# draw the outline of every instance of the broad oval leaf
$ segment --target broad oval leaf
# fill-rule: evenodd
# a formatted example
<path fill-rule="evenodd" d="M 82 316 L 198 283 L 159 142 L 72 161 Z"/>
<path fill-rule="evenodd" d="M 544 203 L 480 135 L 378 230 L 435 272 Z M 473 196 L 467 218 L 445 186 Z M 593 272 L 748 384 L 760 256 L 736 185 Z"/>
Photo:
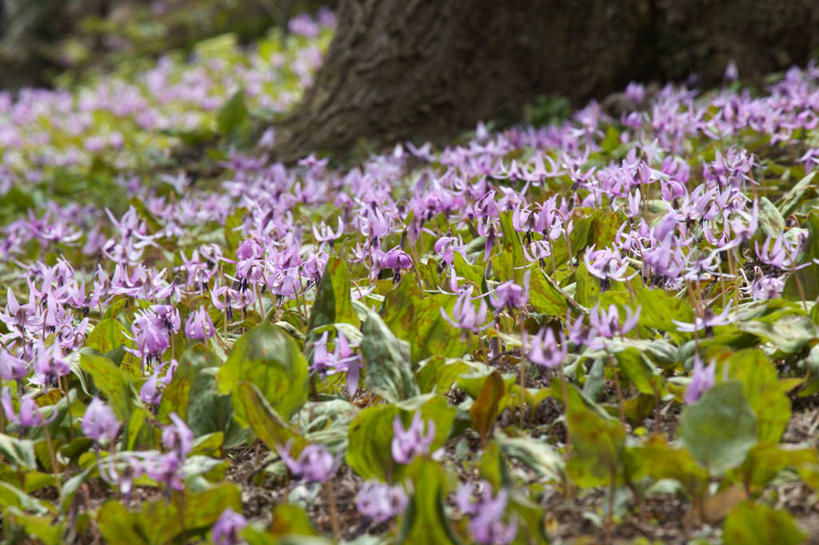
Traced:
<path fill-rule="evenodd" d="M 749 450 L 757 443 L 757 427 L 756 418 L 743 393 L 743 385 L 738 381 L 730 381 L 713 386 L 695 403 L 686 407 L 682 413 L 676 436 L 691 453 L 695 460 L 713 474 L 720 474 L 743 463 Z"/>
<path fill-rule="evenodd" d="M 242 402 L 239 386 L 240 382 L 248 382 L 256 385 L 268 403 L 284 418 L 288 418 L 307 400 L 309 373 L 307 362 L 295 340 L 277 326 L 265 323 L 247 332 L 236 342 L 225 363 L 217 372 L 216 377 L 219 393 L 224 394 L 230 393 L 236 421 L 243 427 L 247 427 L 248 423 Z"/>
<path fill-rule="evenodd" d="M 410 360 L 410 351 L 408 343 L 397 338 L 377 313 L 370 312 L 363 328 L 363 336 L 360 346 L 366 365 L 366 384 L 373 392 L 390 402 L 394 402 L 412 397 L 420 393 L 419 387 L 415 382 Z"/>

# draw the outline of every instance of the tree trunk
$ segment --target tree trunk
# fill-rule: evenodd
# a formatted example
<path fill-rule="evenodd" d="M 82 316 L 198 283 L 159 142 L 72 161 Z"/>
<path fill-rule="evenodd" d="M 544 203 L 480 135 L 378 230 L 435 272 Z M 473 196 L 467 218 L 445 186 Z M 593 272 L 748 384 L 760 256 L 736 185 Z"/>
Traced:
<path fill-rule="evenodd" d="M 277 156 L 288 161 L 312 152 L 349 150 L 360 138 L 385 143 L 403 140 L 441 140 L 482 120 L 512 121 L 521 113 L 522 105 L 541 93 L 568 96 L 574 104 L 622 90 L 629 81 L 682 80 L 697 72 L 703 85 L 717 83 L 730 60 L 736 62 L 743 79 L 758 79 L 766 74 L 805 61 L 818 44 L 819 1 L 804 0 L 343 0 L 339 7 L 337 32 L 316 79 L 291 117 L 281 124 Z"/>

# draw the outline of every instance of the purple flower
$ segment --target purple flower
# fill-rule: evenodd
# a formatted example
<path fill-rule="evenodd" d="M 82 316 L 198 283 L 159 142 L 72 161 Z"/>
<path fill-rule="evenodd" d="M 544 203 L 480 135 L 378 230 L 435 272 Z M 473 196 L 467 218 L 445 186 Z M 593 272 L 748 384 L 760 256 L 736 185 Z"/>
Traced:
<path fill-rule="evenodd" d="M 645 95 L 645 88 L 642 84 L 635 82 L 630 82 L 627 86 L 625 90 L 625 95 L 627 99 L 635 103 L 640 103 L 644 101 Z"/>
<path fill-rule="evenodd" d="M 5 380 L 19 380 L 23 378 L 28 374 L 28 370 L 25 361 L 17 357 L 6 350 L 0 349 L 0 379 Z"/>
<path fill-rule="evenodd" d="M 351 397 L 357 389 L 360 375 L 361 359 L 359 355 L 354 354 L 345 336 L 339 330 L 336 340 L 335 350 L 330 354 L 327 349 L 328 332 L 323 333 L 319 340 L 313 344 L 313 363 L 311 371 L 332 375 L 341 372 L 347 372 L 348 392 Z"/>
<path fill-rule="evenodd" d="M 810 173 L 814 167 L 819 166 L 819 148 L 810 148 L 806 153 L 797 159 L 797 162 L 804 163 L 805 165 L 805 169 L 806 175 Z"/>
<path fill-rule="evenodd" d="M 405 269 L 412 266 L 412 260 L 410 256 L 398 247 L 395 247 L 388 251 L 381 257 L 380 262 L 381 267 L 391 269 Z"/>
<path fill-rule="evenodd" d="M 154 312 L 156 319 L 160 325 L 164 327 L 168 333 L 174 333 L 178 332 L 181 326 L 181 320 L 178 310 L 174 307 L 170 305 L 155 305 L 150 309 Z"/>
<path fill-rule="evenodd" d="M 524 286 L 520 286 L 512 281 L 508 281 L 501 284 L 496 287 L 493 293 L 489 296 L 491 304 L 497 309 L 506 307 L 510 309 L 522 308 L 527 304 L 529 297 L 529 277 L 530 271 L 527 271 L 524 280 Z"/>
<path fill-rule="evenodd" d="M 137 346 L 137 350 L 127 349 L 139 357 L 146 360 L 152 357 L 159 358 L 164 351 L 170 346 L 169 341 L 169 332 L 153 312 L 145 311 L 140 311 L 137 315 L 132 324 L 132 329 Z"/>
<path fill-rule="evenodd" d="M 105 444 L 115 439 L 118 433 L 120 427 L 120 423 L 110 408 L 100 399 L 95 397 L 89 404 L 81 421 L 81 429 L 86 436 L 92 439 L 98 444 Z"/>
<path fill-rule="evenodd" d="M 171 452 L 169 453 L 155 455 L 146 459 L 144 466 L 145 473 L 152 479 L 163 484 L 169 489 L 181 490 L 183 488 L 182 477 L 182 467 L 184 460 L 180 460 L 176 453 Z"/>
<path fill-rule="evenodd" d="M 429 450 L 435 436 L 435 423 L 429 420 L 427 427 L 422 420 L 420 412 L 416 412 L 409 427 L 404 430 L 400 416 L 396 416 L 393 423 L 394 436 L 391 443 L 391 450 L 393 458 L 397 463 L 407 464 L 417 455 L 425 455 L 429 453 Z M 424 435 L 425 426 L 427 428 L 426 435 Z"/>
<path fill-rule="evenodd" d="M 162 443 L 165 448 L 175 453 L 180 460 L 184 460 L 192 449 L 194 438 L 193 434 L 184 421 L 175 413 L 171 413 L 170 418 L 173 424 L 163 427 L 162 433 Z"/>
<path fill-rule="evenodd" d="M 340 217 L 337 220 L 337 229 L 334 233 L 329 226 L 322 222 L 318 229 L 313 225 L 313 232 L 315 240 L 321 242 L 332 242 L 337 239 L 340 238 L 344 230 L 344 225 Z"/>
<path fill-rule="evenodd" d="M 185 325 L 185 333 L 188 338 L 204 340 L 215 335 L 215 328 L 212 320 L 207 312 L 204 308 L 204 306 L 200 306 L 200 308 L 189 315 Z"/>
<path fill-rule="evenodd" d="M 144 383 L 140 389 L 140 393 L 139 394 L 141 401 L 147 405 L 152 406 L 158 405 L 161 399 L 161 390 L 159 386 L 159 377 L 158 372 L 154 372 Z"/>
<path fill-rule="evenodd" d="M 434 251 L 439 255 L 444 263 L 451 266 L 454 261 L 454 256 L 455 252 L 463 253 L 463 241 L 459 238 L 448 236 L 438 238 L 433 247 Z"/>
<path fill-rule="evenodd" d="M 713 359 L 708 367 L 704 367 L 700 358 L 696 355 L 694 361 L 694 368 L 693 366 L 691 381 L 683 397 L 684 401 L 688 404 L 692 404 L 698 400 L 704 392 L 714 385 L 715 381 L 715 362 Z"/>
<path fill-rule="evenodd" d="M 528 355 L 529 360 L 538 365 L 549 368 L 554 368 L 563 363 L 568 353 L 565 341 L 565 336 L 561 330 L 559 343 L 555 337 L 554 332 L 551 328 L 546 327 L 540 330 L 540 332 L 531 339 L 531 346 Z"/>
<path fill-rule="evenodd" d="M 750 288 L 751 295 L 756 300 L 765 300 L 778 298 L 784 290 L 785 286 L 785 282 L 782 278 L 771 276 L 763 276 L 761 275 L 754 279 Z"/>
<path fill-rule="evenodd" d="M 785 271 L 789 271 L 797 268 L 801 268 L 809 264 L 806 264 L 800 267 L 796 267 L 796 263 L 801 249 L 800 243 L 796 242 L 792 244 L 788 242 L 783 233 L 774 239 L 772 244 L 771 237 L 767 237 L 761 248 L 757 242 L 754 242 L 755 252 L 759 261 L 773 268 Z"/>
<path fill-rule="evenodd" d="M 607 289 L 611 280 L 622 281 L 625 279 L 625 273 L 628 266 L 626 262 L 616 250 L 605 249 L 595 250 L 593 244 L 584 255 L 584 259 L 588 272 L 601 280 L 601 286 L 603 290 Z"/>
<path fill-rule="evenodd" d="M 214 525 L 211 531 L 211 539 L 215 545 L 236 545 L 239 541 L 239 532 L 245 528 L 247 521 L 244 516 L 228 508 L 221 515 Z"/>
<path fill-rule="evenodd" d="M 630 308 L 626 308 L 626 318 L 621 325 L 619 314 L 616 306 L 612 304 L 607 311 L 599 309 L 599 303 L 590 311 L 589 318 L 592 331 L 590 335 L 592 338 L 597 337 L 591 344 L 594 348 L 602 348 L 602 344 L 601 339 L 610 339 L 618 335 L 622 336 L 625 335 L 637 325 L 641 309 L 640 306 L 634 314 Z"/>
<path fill-rule="evenodd" d="M 132 456 L 127 458 L 125 468 L 121 473 L 117 471 L 116 462 L 114 458 L 104 458 L 99 465 L 100 474 L 104 481 L 110 484 L 118 486 L 120 493 L 124 495 L 127 501 L 130 497 L 134 479 L 144 474 L 144 466 L 143 461 Z"/>
<path fill-rule="evenodd" d="M 290 451 L 292 447 L 292 441 L 289 441 L 283 449 L 277 449 L 283 461 L 294 477 L 301 479 L 309 483 L 316 482 L 325 482 L 332 478 L 336 471 L 338 464 L 338 460 L 322 445 L 309 445 L 303 448 L 297 460 L 290 456 Z"/>
<path fill-rule="evenodd" d="M 444 319 L 452 325 L 467 331 L 478 333 L 491 325 L 491 321 L 487 321 L 487 316 L 488 308 L 485 301 L 481 300 L 477 312 L 472 302 L 472 287 L 468 286 L 457 299 L 453 309 L 452 317 L 446 314 L 443 308 L 440 309 L 441 314 Z"/>
<path fill-rule="evenodd" d="M 685 332 L 692 332 L 704 330 L 709 337 L 713 336 L 713 328 L 717 326 L 727 325 L 732 321 L 728 316 L 731 310 L 731 302 L 729 302 L 720 314 L 716 314 L 709 308 L 705 309 L 702 317 L 696 316 L 693 324 L 686 323 L 672 320 L 677 326 L 678 331 Z"/>
<path fill-rule="evenodd" d="M 470 516 L 469 527 L 475 541 L 483 545 L 507 545 L 514 539 L 517 533 L 517 522 L 513 519 L 506 523 L 502 522 L 508 503 L 508 494 L 506 490 L 499 491 L 497 495 L 493 497 L 490 485 L 485 480 L 477 484 L 480 492 L 477 498 L 475 498 L 473 484 L 461 485 L 456 493 L 455 498 L 455 504 L 461 511 Z"/>
<path fill-rule="evenodd" d="M 35 345 L 35 356 L 32 365 L 34 376 L 31 380 L 32 383 L 38 385 L 49 385 L 56 384 L 58 377 L 67 376 L 71 371 L 70 366 L 63 356 L 60 346 L 56 344 L 47 347 L 42 342 L 38 341 Z"/>
<path fill-rule="evenodd" d="M 578 316 L 576 320 L 572 323 L 570 314 L 567 314 L 566 322 L 568 330 L 568 340 L 579 347 L 587 343 L 593 332 L 584 324 L 584 316 L 582 315 Z"/>
<path fill-rule="evenodd" d="M 383 523 L 404 511 L 408 504 L 408 498 L 403 488 L 375 482 L 365 482 L 356 497 L 356 505 L 359 512 L 377 524 Z"/>
<path fill-rule="evenodd" d="M 18 425 L 22 430 L 47 424 L 53 421 L 57 417 L 57 412 L 55 409 L 47 420 L 43 419 L 40 408 L 34 399 L 30 396 L 23 396 L 20 401 L 18 412 L 15 413 L 12 399 L 8 390 L 4 388 L 0 400 L 5 415 L 7 420 Z"/>

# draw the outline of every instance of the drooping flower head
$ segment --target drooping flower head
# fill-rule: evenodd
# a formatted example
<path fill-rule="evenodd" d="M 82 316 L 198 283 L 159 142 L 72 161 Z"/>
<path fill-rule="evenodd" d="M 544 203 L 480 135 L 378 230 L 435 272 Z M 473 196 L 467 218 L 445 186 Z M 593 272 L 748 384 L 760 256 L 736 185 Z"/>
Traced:
<path fill-rule="evenodd" d="M 207 339 L 215 335 L 215 328 L 212 320 L 203 305 L 198 310 L 190 314 L 185 325 L 185 333 L 188 338 L 203 340 Z"/>
<path fill-rule="evenodd" d="M 553 368 L 562 364 L 565 360 L 568 354 L 565 335 L 562 331 L 559 334 L 560 341 L 556 339 L 553 329 L 546 327 L 538 331 L 540 332 L 531 339 L 531 345 L 527 355 L 530 361 L 538 365 L 549 368 Z"/>
<path fill-rule="evenodd" d="M 485 301 L 481 300 L 476 311 L 472 296 L 472 286 L 469 286 L 460 294 L 453 308 L 452 317 L 446 314 L 443 308 L 440 309 L 442 317 L 455 327 L 460 328 L 465 331 L 470 331 L 477 334 L 492 325 L 487 319 L 488 308 Z"/>

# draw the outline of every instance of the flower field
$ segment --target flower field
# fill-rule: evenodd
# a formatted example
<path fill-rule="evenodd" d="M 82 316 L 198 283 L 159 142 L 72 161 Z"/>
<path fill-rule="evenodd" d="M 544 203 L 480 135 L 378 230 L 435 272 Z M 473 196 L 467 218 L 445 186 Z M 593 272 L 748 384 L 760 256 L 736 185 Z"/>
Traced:
<path fill-rule="evenodd" d="M 0 380 L 0 503 L 3 543 L 432 544 L 686 543 L 797 544 L 819 539 L 817 428 L 819 424 L 819 218 L 819 66 L 793 68 L 755 89 L 730 76 L 719 90 L 631 83 L 614 102 L 593 103 L 550 125 L 494 130 L 484 123 L 447 146 L 402 144 L 343 169 L 314 154 L 290 166 L 267 159 L 278 136 L 270 126 L 302 96 L 332 36 L 333 15 L 294 18 L 287 38 L 276 31 L 247 49 L 227 35 L 201 42 L 191 57 L 166 55 L 145 71 L 116 73 L 64 90 L 31 90 L 0 96 Z"/>

